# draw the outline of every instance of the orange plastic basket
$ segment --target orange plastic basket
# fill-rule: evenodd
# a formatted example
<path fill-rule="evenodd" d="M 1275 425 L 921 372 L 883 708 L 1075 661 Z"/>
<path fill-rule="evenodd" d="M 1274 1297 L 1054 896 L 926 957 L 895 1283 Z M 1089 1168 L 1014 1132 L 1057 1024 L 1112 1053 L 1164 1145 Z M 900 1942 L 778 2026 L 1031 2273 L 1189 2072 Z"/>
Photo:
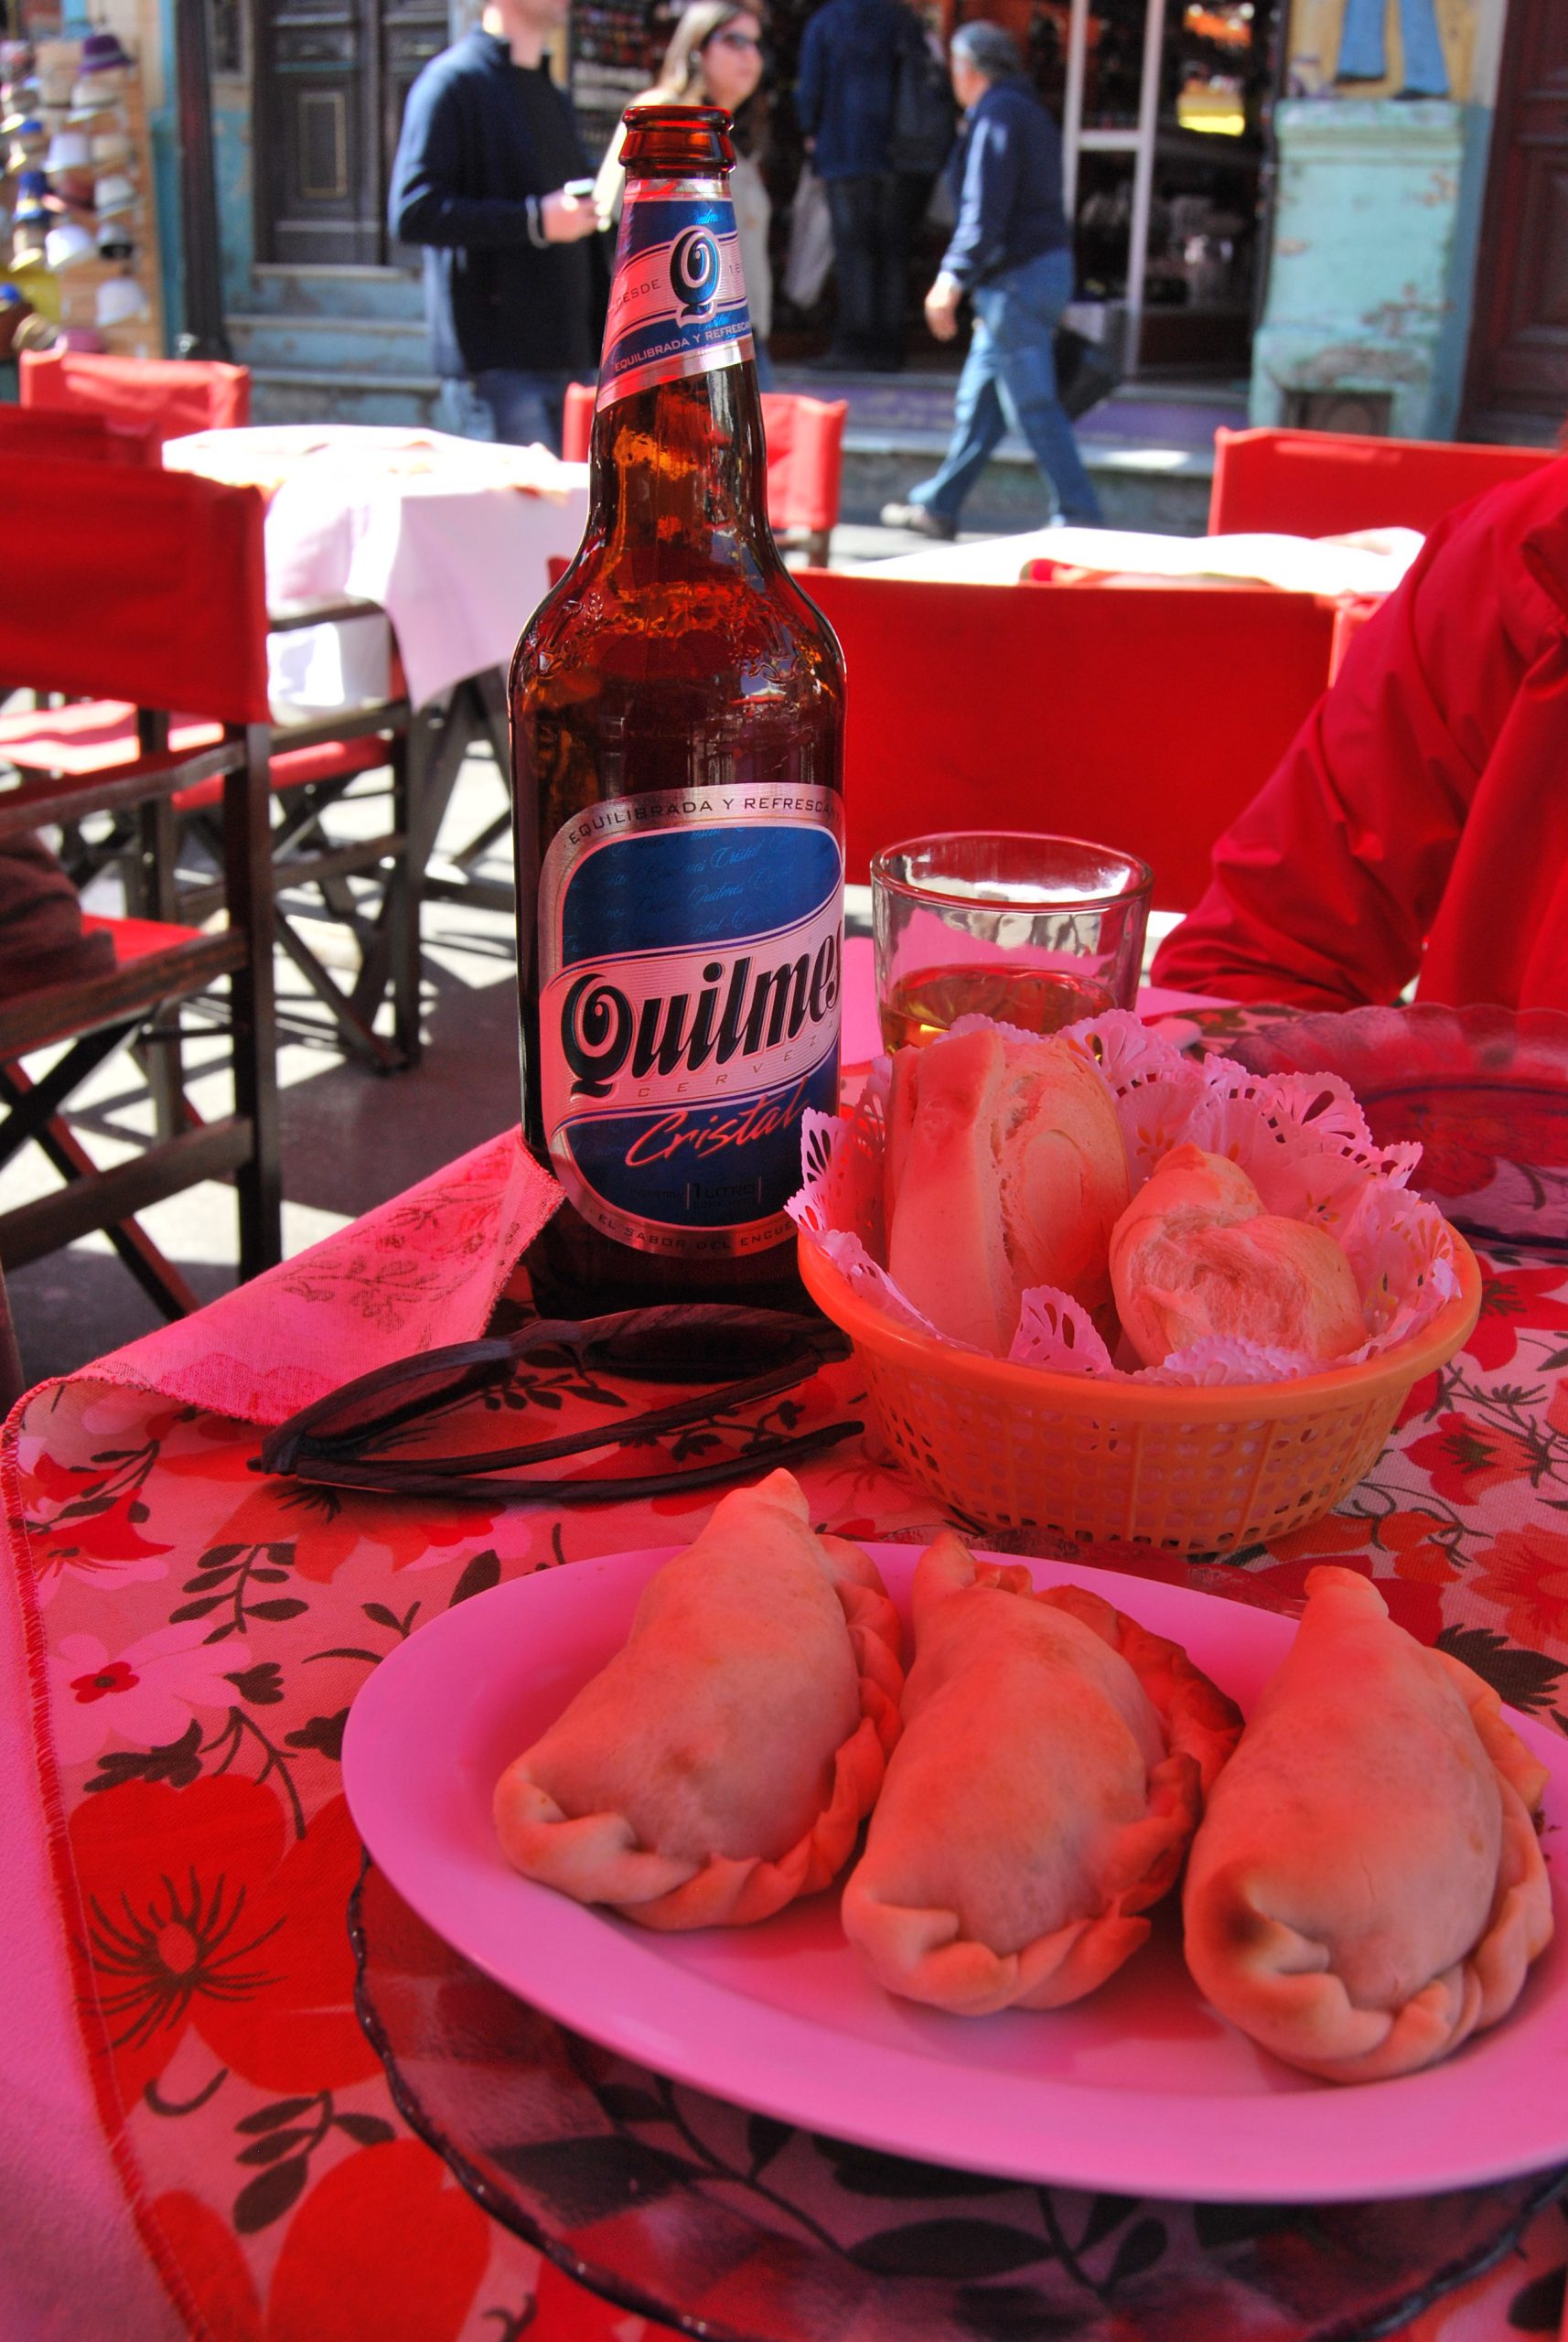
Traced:
<path fill-rule="evenodd" d="M 1069 1375 L 976 1356 L 903 1327 L 869 1305 L 807 1241 L 800 1243 L 800 1273 L 818 1305 L 852 1338 L 877 1430 L 910 1474 L 948 1509 L 983 1529 L 1050 1529 L 1080 1540 L 1133 1539 L 1184 1552 L 1218 1552 L 1279 1537 L 1326 1513 L 1361 1479 L 1380 1453 L 1412 1386 L 1458 1351 L 1477 1321 L 1482 1294 L 1479 1269 L 1467 1244 L 1454 1237 L 1461 1289 L 1420 1335 L 1369 1361 L 1286 1382 L 1191 1389 Z"/>

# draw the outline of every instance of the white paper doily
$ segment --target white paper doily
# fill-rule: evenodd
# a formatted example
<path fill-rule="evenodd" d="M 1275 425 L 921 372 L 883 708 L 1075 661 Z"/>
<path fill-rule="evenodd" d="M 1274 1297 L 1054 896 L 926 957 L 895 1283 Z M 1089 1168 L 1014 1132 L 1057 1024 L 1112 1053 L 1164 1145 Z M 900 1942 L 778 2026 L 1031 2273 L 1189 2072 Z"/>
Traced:
<path fill-rule="evenodd" d="M 1418 1333 L 1459 1287 L 1452 1231 L 1437 1209 L 1407 1191 L 1420 1146 L 1375 1144 L 1349 1086 L 1333 1073 L 1262 1077 L 1223 1057 L 1191 1059 L 1121 1010 L 1070 1026 L 1061 1037 L 1091 1063 L 1112 1093 L 1135 1195 L 1164 1155 L 1185 1142 L 1230 1158 L 1251 1177 L 1268 1212 L 1315 1222 L 1334 1235 L 1347 1254 L 1366 1309 L 1369 1340 L 1335 1365 L 1359 1364 Z M 904 1297 L 884 1266 L 883 1152 L 892 1060 L 881 1057 L 850 1115 L 835 1118 L 807 1111 L 802 1134 L 802 1188 L 787 1207 L 805 1237 L 860 1295 L 894 1320 L 957 1348 Z M 1286 1380 L 1324 1370 L 1322 1359 L 1233 1338 L 1208 1337 L 1154 1366 L 1122 1375 L 1087 1312 L 1066 1294 L 1044 1285 L 1026 1291 L 1009 1359 L 1058 1371 L 1189 1387 Z M 960 1035 L 989 1020 L 967 1016 L 950 1029 Z M 1024 1042 L 1039 1038 L 1004 1024 L 997 1029 Z"/>

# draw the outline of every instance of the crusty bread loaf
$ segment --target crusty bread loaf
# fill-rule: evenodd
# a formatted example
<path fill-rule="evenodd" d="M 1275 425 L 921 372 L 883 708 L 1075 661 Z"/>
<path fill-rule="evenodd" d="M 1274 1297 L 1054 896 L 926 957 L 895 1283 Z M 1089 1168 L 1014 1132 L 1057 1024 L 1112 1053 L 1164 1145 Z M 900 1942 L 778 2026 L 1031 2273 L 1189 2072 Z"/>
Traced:
<path fill-rule="evenodd" d="M 1054 1285 L 1094 1312 L 1109 1303 L 1108 1238 L 1130 1192 L 1125 1153 L 1110 1092 L 1082 1053 L 1060 1038 L 1015 1041 L 994 1027 L 979 1027 L 896 1055 L 884 1172 L 889 1273 L 908 1298 L 941 1332 L 1004 1356 L 1018 1325 L 1021 1294 L 1034 1285 Z"/>

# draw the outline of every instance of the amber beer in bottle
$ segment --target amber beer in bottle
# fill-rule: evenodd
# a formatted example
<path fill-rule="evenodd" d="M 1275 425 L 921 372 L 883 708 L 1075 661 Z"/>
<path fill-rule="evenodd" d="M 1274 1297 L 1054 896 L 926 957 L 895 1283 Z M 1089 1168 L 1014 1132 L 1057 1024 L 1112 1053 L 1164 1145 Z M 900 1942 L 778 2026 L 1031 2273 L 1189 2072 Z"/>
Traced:
<path fill-rule="evenodd" d="M 593 432 L 589 521 L 578 555 L 522 633 L 510 672 L 525 1136 L 567 1196 L 529 1257 L 541 1305 L 607 1308 L 666 1298 L 798 1301 L 793 1227 L 781 1207 L 799 1185 L 802 1113 L 836 1107 L 842 943 L 842 658 L 830 628 L 784 570 L 768 523 L 761 412 L 733 207 L 726 115 L 710 108 L 645 107 L 626 114 L 626 191 Z"/>

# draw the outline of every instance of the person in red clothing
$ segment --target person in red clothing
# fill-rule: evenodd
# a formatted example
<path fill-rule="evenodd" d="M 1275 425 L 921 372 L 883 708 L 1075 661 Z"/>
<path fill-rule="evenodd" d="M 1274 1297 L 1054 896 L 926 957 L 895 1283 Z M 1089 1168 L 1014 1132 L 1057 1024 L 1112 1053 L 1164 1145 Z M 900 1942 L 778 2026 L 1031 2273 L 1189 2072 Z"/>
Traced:
<path fill-rule="evenodd" d="M 1152 966 L 1155 983 L 1233 998 L 1334 1010 L 1395 1001 L 1414 977 L 1419 998 L 1455 1006 L 1482 1003 L 1568 1009 L 1568 457 L 1445 515 L 1399 588 L 1352 641 L 1340 671 L 1266 785 L 1214 847 L 1210 886 L 1194 911 L 1165 940 Z"/>

